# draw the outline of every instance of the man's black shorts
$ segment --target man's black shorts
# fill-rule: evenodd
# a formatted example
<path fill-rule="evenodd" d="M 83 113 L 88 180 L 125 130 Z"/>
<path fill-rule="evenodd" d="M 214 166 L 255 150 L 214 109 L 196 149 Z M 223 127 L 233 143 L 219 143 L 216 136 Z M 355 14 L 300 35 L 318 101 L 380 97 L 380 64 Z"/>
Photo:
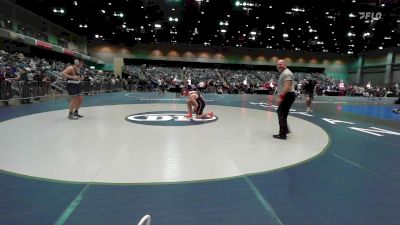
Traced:
<path fill-rule="evenodd" d="M 313 99 L 314 97 L 314 93 L 312 92 L 305 92 L 305 97 L 310 97 L 308 98 Z"/>
<path fill-rule="evenodd" d="M 69 83 L 67 83 L 66 88 L 67 91 L 70 96 L 80 96 L 82 92 L 82 89 L 81 84 Z"/>

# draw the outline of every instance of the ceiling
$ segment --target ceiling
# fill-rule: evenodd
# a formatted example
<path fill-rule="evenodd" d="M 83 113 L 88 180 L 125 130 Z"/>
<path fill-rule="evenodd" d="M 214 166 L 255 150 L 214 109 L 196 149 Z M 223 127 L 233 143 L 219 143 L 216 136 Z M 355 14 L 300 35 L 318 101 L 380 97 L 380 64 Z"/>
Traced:
<path fill-rule="evenodd" d="M 129 45 L 133 45 L 139 42 L 146 43 L 169 42 L 173 43 L 200 44 L 215 46 L 238 46 L 252 48 L 265 48 L 334 53 L 356 55 L 360 52 L 400 46 L 400 0 L 377 1 L 343 0 L 339 1 L 297 0 L 287 0 L 283 1 L 269 0 L 122 0 L 15 0 L 16 3 L 80 35 L 86 36 L 88 40 L 102 39 L 108 42 Z"/>

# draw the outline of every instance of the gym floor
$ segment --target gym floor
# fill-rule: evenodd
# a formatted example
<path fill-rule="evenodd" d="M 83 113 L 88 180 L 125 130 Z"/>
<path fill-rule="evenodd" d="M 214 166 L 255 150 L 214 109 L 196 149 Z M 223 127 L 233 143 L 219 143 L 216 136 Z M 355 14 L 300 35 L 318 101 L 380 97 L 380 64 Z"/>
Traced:
<path fill-rule="evenodd" d="M 331 225 L 398 225 L 400 220 L 400 114 L 392 113 L 395 98 L 387 98 L 370 100 L 360 97 L 341 97 L 317 96 L 313 104 L 314 112 L 306 113 L 304 99 L 296 99 L 288 119 L 291 132 L 286 140 L 273 139 L 272 135 L 278 132 L 278 123 L 272 96 L 258 95 L 228 95 L 204 94 L 207 104 L 205 111 L 213 111 L 215 116 L 206 120 L 187 119 L 182 116 L 186 113 L 185 97 L 176 98 L 173 93 L 122 93 L 86 96 L 80 112 L 85 117 L 78 120 L 67 120 L 67 99 L 62 99 L 32 104 L 0 108 L 0 130 L 1 136 L 0 165 L 0 224 L 11 225 L 27 224 L 32 225 L 121 225 L 136 224 L 146 213 L 152 216 L 152 225 L 219 225 L 224 224 L 283 225 L 308 225 L 312 224 Z"/>

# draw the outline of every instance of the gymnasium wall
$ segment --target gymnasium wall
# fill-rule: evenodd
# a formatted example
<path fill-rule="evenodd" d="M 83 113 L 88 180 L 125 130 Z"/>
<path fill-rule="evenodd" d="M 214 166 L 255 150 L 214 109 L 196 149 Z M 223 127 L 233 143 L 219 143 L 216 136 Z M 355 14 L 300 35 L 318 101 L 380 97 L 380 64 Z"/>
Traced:
<path fill-rule="evenodd" d="M 283 57 L 287 62 L 289 67 L 301 67 L 318 68 L 323 70 L 325 74 L 339 79 L 348 80 L 347 64 L 353 59 L 346 56 L 340 56 L 335 54 L 325 53 L 312 53 L 296 51 L 261 49 L 255 49 L 226 47 L 222 48 L 199 45 L 191 45 L 162 43 L 157 45 L 153 44 L 139 44 L 132 48 L 128 47 L 106 44 L 108 43 L 88 43 L 88 51 L 91 56 L 98 58 L 108 64 L 113 64 L 115 58 L 134 59 L 161 60 L 175 61 L 194 62 L 234 64 L 257 65 L 276 65 L 276 60 Z"/>

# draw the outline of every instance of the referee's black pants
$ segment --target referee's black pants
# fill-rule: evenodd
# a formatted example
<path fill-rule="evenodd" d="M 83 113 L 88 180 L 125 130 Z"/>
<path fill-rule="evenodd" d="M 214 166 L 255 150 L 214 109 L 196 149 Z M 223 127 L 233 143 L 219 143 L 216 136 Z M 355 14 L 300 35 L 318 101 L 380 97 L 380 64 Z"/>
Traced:
<path fill-rule="evenodd" d="M 295 93 L 293 92 L 288 92 L 282 101 L 277 110 L 278 115 L 279 123 L 280 128 L 279 133 L 280 136 L 286 136 L 286 135 L 289 131 L 288 125 L 287 123 L 287 119 L 290 108 L 294 101 L 296 97 Z"/>

